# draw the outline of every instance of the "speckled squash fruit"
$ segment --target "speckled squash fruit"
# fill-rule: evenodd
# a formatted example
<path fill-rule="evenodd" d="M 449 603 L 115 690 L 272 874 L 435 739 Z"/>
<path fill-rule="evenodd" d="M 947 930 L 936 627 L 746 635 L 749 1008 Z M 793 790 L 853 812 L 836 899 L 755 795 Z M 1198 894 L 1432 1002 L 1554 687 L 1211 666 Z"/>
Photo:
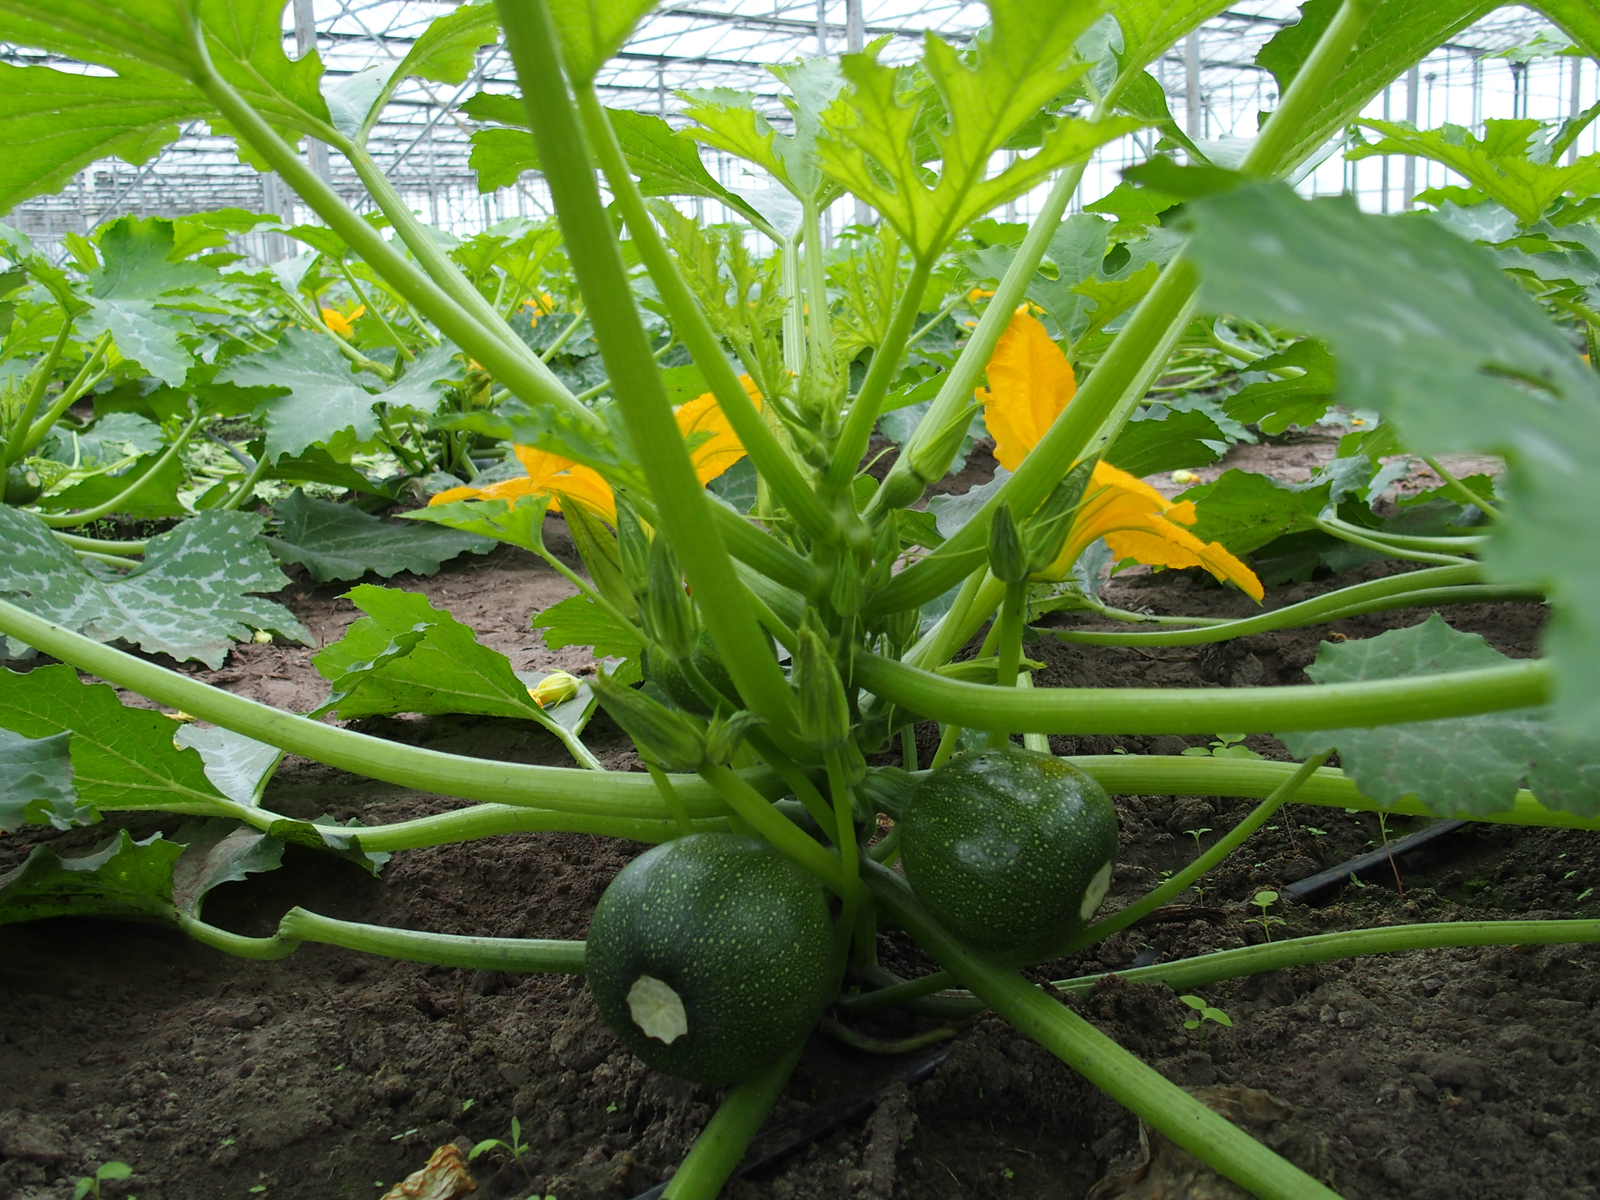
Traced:
<path fill-rule="evenodd" d="M 1082 770 L 1049 755 L 1013 748 L 963 754 L 928 775 L 907 798 L 901 817 L 903 870 L 915 893 L 939 922 L 987 957 L 1014 966 L 1052 958 L 1094 916 L 1110 884 L 1117 844 L 1115 809 L 1103 788 Z"/>
<path fill-rule="evenodd" d="M 587 978 L 603 1018 L 626 1047 L 652 1067 L 699 1083 L 728 1083 L 746 1078 L 797 1045 L 817 1022 L 832 993 L 832 922 L 822 886 L 814 877 L 764 841 L 728 833 L 702 833 L 657 846 L 627 865 L 604 892 L 593 914 L 587 940 Z"/>

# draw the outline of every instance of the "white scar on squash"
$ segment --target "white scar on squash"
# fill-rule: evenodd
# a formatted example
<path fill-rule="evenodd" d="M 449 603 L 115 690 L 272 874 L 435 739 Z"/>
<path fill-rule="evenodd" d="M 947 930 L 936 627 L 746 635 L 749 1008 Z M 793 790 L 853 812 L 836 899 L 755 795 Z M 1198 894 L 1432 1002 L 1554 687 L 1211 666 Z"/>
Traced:
<path fill-rule="evenodd" d="M 648 1036 L 668 1044 L 688 1033 L 686 1012 L 679 994 L 663 981 L 648 975 L 641 975 L 634 982 L 627 998 L 634 1022 Z"/>
<path fill-rule="evenodd" d="M 1087 922 L 1099 908 L 1108 890 L 1112 875 L 1113 863 L 1108 860 L 1091 880 L 1084 894 L 1080 909 L 1080 918 Z"/>

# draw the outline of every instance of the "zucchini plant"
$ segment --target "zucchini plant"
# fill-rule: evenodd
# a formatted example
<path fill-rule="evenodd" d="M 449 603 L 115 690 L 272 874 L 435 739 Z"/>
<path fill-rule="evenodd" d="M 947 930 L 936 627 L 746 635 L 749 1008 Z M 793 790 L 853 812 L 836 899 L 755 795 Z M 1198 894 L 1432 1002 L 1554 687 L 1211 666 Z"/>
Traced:
<path fill-rule="evenodd" d="M 318 58 L 283 55 L 279 3 L 262 0 L 0 0 L 4 40 L 104 67 L 95 75 L 8 67 L 0 106 L 49 91 L 61 103 L 11 118 L 45 152 L 0 164 L 7 196 L 46 190 L 101 153 L 145 154 L 187 119 L 207 119 L 290 184 L 325 224 L 318 245 L 353 304 L 314 316 L 340 345 L 358 306 L 399 364 L 453 346 L 496 399 L 440 417 L 433 429 L 512 442 L 520 471 L 440 492 L 417 519 L 531 549 L 568 574 L 580 595 L 539 616 L 550 643 L 590 645 L 605 665 L 595 682 L 526 679 L 422 598 L 365 586 L 351 594 L 366 616 L 316 659 L 332 695 L 313 716 L 277 711 L 99 643 L 27 585 L 9 586 L 0 631 L 71 665 L 0 674 L 0 758 L 11 784 L 0 819 L 69 825 L 135 807 L 205 819 L 140 843 L 125 833 L 82 860 L 41 850 L 0 883 L 0 921 L 89 912 L 168 921 L 223 952 L 276 959 L 308 940 L 441 965 L 590 973 L 599 1006 L 625 1044 L 662 1069 L 734 1086 L 666 1194 L 713 1197 L 779 1093 L 818 1014 L 940 1000 L 939 1012 L 995 1010 L 1163 1133 L 1259 1197 L 1333 1195 L 1117 1045 L 1014 969 L 1095 944 L 1190 886 L 1288 802 L 1594 828 L 1600 739 L 1600 550 L 1586 519 L 1600 461 L 1600 380 L 1580 352 L 1600 321 L 1561 270 L 1595 248 L 1588 174 L 1555 167 L 1568 132 L 1524 131 L 1518 166 L 1390 125 L 1365 153 L 1439 154 L 1480 190 L 1452 198 L 1457 225 L 1299 198 L 1286 183 L 1400 73 L 1495 6 L 1476 0 L 1316 1 L 1264 51 L 1282 95 L 1246 149 L 1187 142 L 1145 68 L 1223 5 L 1212 0 L 989 0 L 991 24 L 964 48 L 930 35 L 917 64 L 891 67 L 880 50 L 775 67 L 792 121 L 779 131 L 741 94 L 687 93 L 688 130 L 601 105 L 594 80 L 652 2 L 467 4 L 435 22 L 385 81 L 365 74 L 319 88 Z M 1369 641 L 1325 644 L 1306 687 L 1176 690 L 1031 687 L 1024 630 L 1050 607 L 1118 614 L 1096 598 L 1104 559 L 1202 571 L 1260 601 L 1266 587 L 1243 555 L 1300 533 L 1427 566 L 1240 621 L 1163 620 L 1155 630 L 1049 632 L 1071 640 L 1181 646 L 1389 608 L 1511 597 L 1545 597 L 1554 611 L 1542 658 L 1511 662 L 1437 618 Z M 574 830 L 661 844 L 623 871 L 600 902 L 590 944 L 382 930 L 292 909 L 272 938 L 236 936 L 202 919 L 209 888 L 275 864 L 286 840 L 324 847 L 367 864 L 396 851 L 519 830 Z M 475 161 L 488 181 L 539 167 L 559 221 L 546 240 L 452 257 L 405 206 L 366 151 L 365 138 L 401 78 L 464 79 L 474 51 L 504 35 L 523 95 L 474 97 Z M 1325 481 L 1265 503 L 1264 481 L 1228 476 L 1173 502 L 1139 480 L 1220 420 L 1281 427 L 1318 418 L 1336 399 L 1382 418 Z M 1151 894 L 1097 921 L 1117 842 L 1108 792 L 1233 795 L 1262 801 L 1248 819 Z M 1597 940 L 1600 921 L 1419 924 L 1282 941 L 1127 972 L 1183 988 L 1300 962 L 1432 946 Z M 434 817 L 370 827 L 287 819 L 261 802 L 283 752 L 475 803 Z M 575 753 L 574 768 L 509 765 L 394 744 L 317 719 L 398 711 L 485 713 L 545 721 Z M 1344 506 L 1373 485 L 1371 462 L 1394 451 L 1504 455 L 1504 497 L 1441 471 L 1450 518 L 1419 532 Z M 1095 150 L 1140 128 L 1183 150 L 1128 173 L 1146 221 L 1112 250 L 1101 215 L 1064 216 Z M 1232 756 L 1051 758 L 1048 734 L 1213 734 L 1275 733 L 1300 764 Z M 931 518 L 913 507 L 961 455 L 980 411 L 1005 472 Z M 295 149 L 306 136 L 347 156 L 382 216 L 371 221 L 346 206 Z M 632 737 L 646 772 L 603 771 L 580 737 L 596 702 Z M 877 932 L 889 924 L 916 938 L 944 970 L 909 982 L 876 963 Z M 772 181 L 764 190 L 728 191 L 699 163 L 696 142 L 745 158 Z M 582 315 L 605 372 L 589 386 L 550 365 Z M 846 193 L 872 207 L 879 224 L 827 247 L 821 217 Z M 1600 23 L 1589 5 L 1550 0 L 1548 13 L 1586 54 L 1600 50 Z M 544 550 L 540 525 L 552 508 L 563 514 L 589 572 L 581 578 Z M 558 240 L 575 289 L 557 307 L 526 263 Z M 508 320 L 528 303 L 571 314 L 541 351 Z M 73 667 L 212 723 L 179 731 Z M 1003 229 L 986 214 L 1036 187 L 1049 194 L 1026 229 Z M 719 199 L 748 224 L 697 225 L 663 198 Z M 900 452 L 881 481 L 863 468 L 873 430 L 893 428 Z M 49 361 L 10 427 L 27 450 Z M 921 771 L 913 725 L 942 723 L 939 751 Z M 473 443 L 444 440 L 434 465 L 459 465 Z M 751 228 L 778 247 L 766 262 L 747 247 Z M 1227 405 L 1199 391 L 1232 371 Z M 903 768 L 867 765 L 898 741 Z M 1269 377 L 1238 387 L 1241 362 Z"/>

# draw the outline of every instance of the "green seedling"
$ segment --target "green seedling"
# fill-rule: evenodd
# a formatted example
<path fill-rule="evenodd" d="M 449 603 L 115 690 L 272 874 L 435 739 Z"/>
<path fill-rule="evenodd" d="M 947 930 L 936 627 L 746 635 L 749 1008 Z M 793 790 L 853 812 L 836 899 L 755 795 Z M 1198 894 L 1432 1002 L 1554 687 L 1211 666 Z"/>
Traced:
<path fill-rule="evenodd" d="M 533 1180 L 530 1169 L 523 1157 L 529 1152 L 529 1145 L 522 1140 L 520 1120 L 513 1114 L 510 1125 L 510 1141 L 493 1138 L 481 1140 L 471 1148 L 467 1157 L 469 1162 L 476 1160 L 479 1156 L 492 1149 L 500 1149 L 507 1153 L 521 1170 L 531 1187 Z"/>
<path fill-rule="evenodd" d="M 1261 926 L 1268 942 L 1272 941 L 1271 932 L 1272 925 L 1286 925 L 1285 919 L 1269 915 L 1268 911 L 1279 899 L 1279 893 L 1271 890 L 1264 890 L 1256 892 L 1251 903 L 1260 909 L 1260 914 L 1250 919 Z"/>
<path fill-rule="evenodd" d="M 1184 1021 L 1184 1028 L 1192 1031 L 1197 1030 L 1207 1021 L 1231 1028 L 1233 1023 L 1223 1010 L 1210 1005 L 1199 995 L 1185 994 L 1177 998 L 1197 1014 Z"/>
<path fill-rule="evenodd" d="M 1184 834 L 1193 838 L 1196 846 L 1197 856 L 1202 850 L 1201 839 L 1204 834 L 1212 832 L 1211 827 L 1201 827 L 1196 829 L 1185 830 Z"/>
<path fill-rule="evenodd" d="M 1189 747 L 1181 751 L 1182 755 L 1193 757 L 1211 757 L 1261 760 L 1265 757 L 1242 744 L 1247 735 L 1240 733 L 1222 733 L 1215 735 L 1215 740 L 1203 747 Z"/>
<path fill-rule="evenodd" d="M 97 1166 L 93 1174 L 78 1178 L 73 1194 L 73 1200 L 84 1200 L 89 1197 L 100 1200 L 102 1193 L 102 1183 L 113 1180 L 118 1181 L 130 1178 L 134 1171 L 128 1164 L 118 1161 L 108 1161 Z"/>

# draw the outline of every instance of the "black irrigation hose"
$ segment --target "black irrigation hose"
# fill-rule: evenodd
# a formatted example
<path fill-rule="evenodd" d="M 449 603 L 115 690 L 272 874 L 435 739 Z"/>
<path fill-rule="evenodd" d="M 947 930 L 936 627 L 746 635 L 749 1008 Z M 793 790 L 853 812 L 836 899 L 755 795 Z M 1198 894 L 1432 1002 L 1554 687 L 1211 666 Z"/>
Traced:
<path fill-rule="evenodd" d="M 866 1113 L 885 1089 L 896 1082 L 903 1082 L 909 1087 L 929 1079 L 950 1053 L 947 1046 L 899 1070 L 869 1089 L 834 1103 L 818 1105 L 806 1113 L 774 1128 L 756 1139 L 733 1174 L 736 1179 L 754 1174 L 773 1166 L 826 1134 Z M 665 1181 L 636 1196 L 633 1200 L 659 1200 L 670 1181 Z"/>
<path fill-rule="evenodd" d="M 1416 850 L 1421 849 L 1457 831 L 1471 822 L 1463 819 L 1448 819 L 1437 822 L 1395 842 L 1299 881 L 1282 887 L 1280 893 L 1299 902 L 1309 903 L 1348 880 L 1353 875 L 1359 875 Z"/>

